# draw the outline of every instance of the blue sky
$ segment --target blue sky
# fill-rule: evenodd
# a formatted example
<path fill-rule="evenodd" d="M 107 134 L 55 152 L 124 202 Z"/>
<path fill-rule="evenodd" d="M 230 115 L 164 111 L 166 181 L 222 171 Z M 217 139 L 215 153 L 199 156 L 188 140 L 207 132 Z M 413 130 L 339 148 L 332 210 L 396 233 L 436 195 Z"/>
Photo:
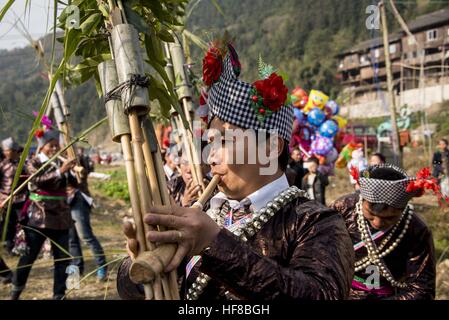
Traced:
<path fill-rule="evenodd" d="M 31 4 L 31 11 L 25 10 L 26 0 L 16 0 L 3 19 L 0 23 L 0 49 L 10 49 L 27 46 L 29 43 L 14 26 L 15 23 L 19 17 L 28 31 L 35 40 L 50 32 L 53 24 L 53 8 L 54 0 L 28 0 Z M 8 0 L 0 0 L 0 8 L 3 8 L 7 1 Z M 58 12 L 63 9 L 58 7 Z"/>

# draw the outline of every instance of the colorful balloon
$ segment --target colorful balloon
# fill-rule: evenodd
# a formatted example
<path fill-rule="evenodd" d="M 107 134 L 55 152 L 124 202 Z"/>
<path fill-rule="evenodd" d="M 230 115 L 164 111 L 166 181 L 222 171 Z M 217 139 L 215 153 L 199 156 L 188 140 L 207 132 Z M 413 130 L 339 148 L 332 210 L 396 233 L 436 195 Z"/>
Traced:
<path fill-rule="evenodd" d="M 335 147 L 326 155 L 326 159 L 325 164 L 328 165 L 333 164 L 337 159 L 339 155 L 339 154 L 336 148 Z"/>
<path fill-rule="evenodd" d="M 320 126 L 319 131 L 320 135 L 329 138 L 333 138 L 337 133 L 339 129 L 337 124 L 335 121 L 331 120 L 327 120 Z"/>
<path fill-rule="evenodd" d="M 327 138 L 328 137 L 317 136 L 315 140 L 312 142 L 311 147 L 311 151 L 316 154 L 319 155 L 325 156 L 331 151 L 333 147 L 333 143 L 331 139 Z"/>
<path fill-rule="evenodd" d="M 329 98 L 329 97 L 322 92 L 317 90 L 311 90 L 308 101 L 305 107 L 304 112 L 308 113 L 309 112 L 315 108 L 323 109 Z"/>
<path fill-rule="evenodd" d="M 323 110 L 322 110 L 318 108 L 314 108 L 309 112 L 307 116 L 308 122 L 312 125 L 317 127 L 321 125 L 325 120 L 326 116 Z"/>
<path fill-rule="evenodd" d="M 302 127 L 300 130 L 300 134 L 299 135 L 301 139 L 301 140 L 306 141 L 310 141 L 311 139 L 311 134 L 310 130 L 306 127 Z"/>
<path fill-rule="evenodd" d="M 326 120 L 327 118 L 328 120 L 332 118 L 333 116 L 332 111 L 329 107 L 325 106 L 324 111 L 326 116 Z"/>
<path fill-rule="evenodd" d="M 333 100 L 331 100 L 327 102 L 325 106 L 330 108 L 332 110 L 332 114 L 335 115 L 337 115 L 339 112 L 340 108 L 338 104 Z"/>
<path fill-rule="evenodd" d="M 293 108 L 295 118 L 298 120 L 299 124 L 303 125 L 304 124 L 306 123 L 306 117 L 304 113 L 304 112 L 299 109 L 295 108 Z"/>
<path fill-rule="evenodd" d="M 321 165 L 318 167 L 318 171 L 322 174 L 328 176 L 333 176 L 335 174 L 334 169 L 334 165 L 332 164 L 328 165 L 324 164 L 326 165 Z"/>
<path fill-rule="evenodd" d="M 347 120 L 342 117 L 337 115 L 332 118 L 332 120 L 335 120 L 337 122 L 338 126 L 340 129 L 344 128 L 347 124 Z"/>
<path fill-rule="evenodd" d="M 293 103 L 293 105 L 294 107 L 299 108 L 304 108 L 308 100 L 307 92 L 299 86 L 292 90 L 291 98 Z"/>

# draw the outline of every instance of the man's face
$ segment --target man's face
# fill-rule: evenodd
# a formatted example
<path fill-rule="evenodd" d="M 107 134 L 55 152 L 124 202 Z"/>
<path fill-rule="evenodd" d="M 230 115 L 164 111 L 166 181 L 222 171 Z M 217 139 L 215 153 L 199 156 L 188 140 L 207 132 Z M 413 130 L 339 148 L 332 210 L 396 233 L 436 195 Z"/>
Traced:
<path fill-rule="evenodd" d="M 380 230 L 384 230 L 396 224 L 399 220 L 404 209 L 397 209 L 389 206 L 385 209 L 381 211 L 376 213 L 371 210 L 368 202 L 363 200 L 362 209 L 364 216 L 369 222 L 374 229 Z"/>
<path fill-rule="evenodd" d="M 182 158 L 181 156 L 180 169 L 182 178 L 185 184 L 192 180 L 192 175 L 191 168 L 186 156 L 184 156 L 184 152 Z"/>
<path fill-rule="evenodd" d="M 258 155 L 260 148 L 265 148 L 259 152 L 267 152 L 267 144 L 261 144 L 256 142 L 255 135 L 249 135 L 250 131 L 244 130 L 231 124 L 224 122 L 217 118 L 213 118 L 208 131 L 208 137 L 210 149 L 207 161 L 210 165 L 212 175 L 220 175 L 221 179 L 219 186 L 220 191 L 224 192 L 229 198 L 238 199 L 245 194 L 245 186 L 249 183 L 256 184 L 264 178 L 261 174 L 261 168 L 264 167 L 260 162 Z M 244 134 L 234 134 L 240 132 Z M 273 160 L 278 161 L 277 157 Z"/>
<path fill-rule="evenodd" d="M 60 147 L 59 143 L 56 139 L 52 139 L 46 144 L 42 147 L 41 152 L 45 154 L 46 156 L 50 158 L 54 156 L 60 149 Z"/>
<path fill-rule="evenodd" d="M 293 150 L 291 155 L 291 159 L 297 162 L 299 162 L 301 158 L 301 154 L 300 151 L 295 149 L 296 150 Z"/>
<path fill-rule="evenodd" d="M 7 150 L 3 150 L 3 153 L 6 159 L 12 160 L 16 160 L 20 158 L 18 151 L 10 149 L 5 149 Z"/>
<path fill-rule="evenodd" d="M 309 172 L 314 173 L 316 173 L 318 168 L 318 165 L 314 162 L 310 162 L 308 168 Z"/>
<path fill-rule="evenodd" d="M 442 140 L 440 140 L 438 144 L 438 147 L 440 151 L 445 151 L 447 148 L 448 147 L 446 143 Z"/>
<path fill-rule="evenodd" d="M 166 164 L 173 170 L 175 170 L 176 166 L 176 164 L 174 160 L 174 155 L 175 154 L 171 153 L 166 156 Z"/>
<path fill-rule="evenodd" d="M 381 159 L 376 155 L 375 155 L 371 156 L 371 157 L 369 161 L 369 164 L 370 166 L 379 165 L 383 163 Z"/>

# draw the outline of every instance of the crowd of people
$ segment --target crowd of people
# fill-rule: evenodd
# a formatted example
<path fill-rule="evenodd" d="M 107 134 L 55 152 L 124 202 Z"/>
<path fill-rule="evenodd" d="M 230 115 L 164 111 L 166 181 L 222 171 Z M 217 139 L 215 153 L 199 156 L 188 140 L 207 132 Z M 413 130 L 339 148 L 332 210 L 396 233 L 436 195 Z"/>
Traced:
<path fill-rule="evenodd" d="M 26 186 L 13 195 L 11 213 L 7 215 L 8 198 L 11 194 L 14 177 L 18 168 L 20 156 L 22 149 L 14 139 L 10 137 L 2 141 L 2 153 L 4 158 L 0 163 L 0 208 L 2 216 L 2 232 L 5 239 L 4 247 L 9 255 L 19 255 L 17 267 L 10 269 L 0 256 L 0 277 L 2 284 L 12 283 L 10 298 L 14 300 L 18 299 L 25 288 L 29 274 L 34 263 L 43 249 L 44 242 L 49 239 L 54 262 L 53 299 L 63 299 L 66 292 L 66 278 L 74 266 L 80 275 L 84 273 L 84 263 L 81 248 L 81 240 L 90 247 L 98 267 L 97 276 L 100 281 L 106 280 L 107 274 L 106 261 L 104 251 L 100 243 L 93 233 L 90 221 L 90 212 L 93 200 L 89 192 L 87 178 L 89 173 L 93 171 L 93 164 L 82 148 L 78 149 L 78 163 L 73 159 L 66 159 L 62 157 L 49 163 L 50 159 L 60 150 L 60 136 L 58 131 L 48 130 L 37 138 L 38 147 L 35 154 L 30 154 L 20 175 L 19 185 L 28 178 L 33 177 Z M 47 165 L 44 169 L 40 170 L 43 165 Z"/>
<path fill-rule="evenodd" d="M 282 101 L 278 106 L 274 98 L 265 91 L 279 98 L 284 91 L 282 80 L 275 72 L 252 85 L 239 80 L 240 65 L 234 48 L 229 44 L 226 50 L 211 48 L 203 62 L 203 82 L 207 84 L 209 114 L 206 128 L 220 132 L 234 130 L 267 132 L 268 141 L 258 141 L 256 151 L 243 135 L 229 143 L 223 139 L 217 144 L 213 135 L 209 137 L 210 147 L 204 172 L 220 176 L 218 190 L 203 208 L 191 207 L 197 198 L 199 185 L 193 185 L 188 163 L 183 154 L 169 150 L 166 154 L 165 172 L 176 206 L 152 208 L 144 220 L 148 225 L 168 227 L 168 231 L 151 231 L 147 233 L 148 240 L 160 243 L 178 243 L 178 249 L 165 271 L 177 269 L 183 298 L 188 300 L 273 299 L 351 299 L 355 300 L 376 299 L 411 300 L 435 298 L 436 265 L 433 240 L 430 229 L 416 213 L 410 201 L 430 189 L 442 199 L 446 196 L 440 193 L 439 185 L 448 172 L 447 141 L 440 141 L 440 151 L 434 156 L 434 169 L 439 170 L 435 180 L 426 167 L 413 177 L 401 168 L 388 163 L 382 153 L 374 153 L 366 160 L 362 147 L 353 151 L 352 158 L 347 164 L 347 171 L 354 191 L 334 201 L 327 206 L 326 191 L 330 178 L 320 167 L 320 159 L 307 155 L 299 148 L 288 149 L 294 112 Z M 138 253 L 138 245 L 132 224 L 125 224 L 129 257 L 120 266 L 117 278 L 118 292 L 123 299 L 144 299 L 143 288 L 129 280 L 129 269 Z M 237 164 L 230 162 L 238 154 L 244 154 L 245 160 L 261 150 L 277 155 L 272 159 L 279 164 L 274 174 L 264 175 L 259 172 L 267 166 L 263 162 Z M 222 68 L 213 68 L 216 63 Z"/>
<path fill-rule="evenodd" d="M 206 299 L 213 300 L 245 299 L 282 300 L 323 299 L 392 299 L 396 300 L 433 299 L 435 295 L 436 264 L 432 234 L 425 222 L 416 214 L 410 201 L 430 189 L 443 197 L 449 166 L 448 141 L 442 138 L 433 159 L 433 172 L 423 168 L 415 177 L 407 174 L 403 169 L 388 163 L 382 154 L 375 153 L 367 160 L 362 149 L 355 149 L 347 166 L 348 177 L 355 190 L 329 204 L 325 196 L 330 176 L 320 168 L 320 159 L 295 147 L 290 150 L 289 144 L 292 133 L 293 110 L 286 102 L 286 88 L 281 77 L 274 71 L 251 84 L 239 80 L 240 64 L 234 48 L 228 43 L 225 48 L 211 50 L 203 62 L 203 82 L 207 85 L 208 107 L 207 128 L 215 133 L 236 130 L 258 133 L 264 130 L 266 141 L 257 136 L 255 146 L 241 135 L 228 140 L 209 134 L 207 160 L 200 166 L 206 185 L 214 175 L 220 177 L 218 189 L 204 207 L 192 206 L 198 199 L 201 186 L 192 182 L 192 166 L 186 154 L 173 142 L 164 153 L 164 170 L 173 204 L 169 207 L 152 207 L 143 220 L 149 225 L 167 227 L 164 232 L 151 227 L 146 235 L 150 241 L 160 244 L 177 242 L 177 250 L 165 271 L 177 270 L 182 296 L 188 300 Z M 21 175 L 22 179 L 34 175 L 27 187 L 14 195 L 10 218 L 3 221 L 8 252 L 14 252 L 18 224 L 25 235 L 26 248 L 21 255 L 16 269 L 12 272 L 1 259 L 0 272 L 3 282 L 12 282 L 11 299 L 18 299 L 25 287 L 30 270 L 46 238 L 51 238 L 54 261 L 54 299 L 63 299 L 66 289 L 67 268 L 70 263 L 84 273 L 80 240 L 90 246 L 98 266 L 97 277 L 103 281 L 107 274 L 106 261 L 103 249 L 93 232 L 90 222 L 90 211 L 93 200 L 88 189 L 87 176 L 93 169 L 91 162 L 80 151 L 78 164 L 73 159 L 52 161 L 43 171 L 37 173 L 60 149 L 58 133 L 48 130 L 39 136 L 36 155 L 29 159 Z M 138 252 L 138 245 L 133 224 L 127 222 L 124 226 L 129 256 L 120 265 L 117 277 L 117 290 L 122 299 L 144 299 L 143 287 L 130 281 L 129 269 Z M 0 164 L 0 198 L 3 210 L 17 169 L 20 149 L 13 138 L 2 141 L 4 158 Z M 248 161 L 251 153 L 264 154 L 277 165 L 271 174 L 261 174 L 268 165 L 257 159 L 253 164 Z M 243 154 L 244 163 L 230 162 Z M 81 172 L 74 168 L 78 165 L 83 166 Z M 82 172 L 80 182 L 76 173 Z"/>

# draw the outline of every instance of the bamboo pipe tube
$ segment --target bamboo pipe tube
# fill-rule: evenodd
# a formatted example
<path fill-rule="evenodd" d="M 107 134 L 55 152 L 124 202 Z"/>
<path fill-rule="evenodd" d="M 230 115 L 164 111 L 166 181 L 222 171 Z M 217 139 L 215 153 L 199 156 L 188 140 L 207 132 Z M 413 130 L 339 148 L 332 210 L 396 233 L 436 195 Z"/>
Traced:
<path fill-rule="evenodd" d="M 129 124 L 127 117 L 123 112 L 123 107 L 121 101 L 117 100 L 110 100 L 105 103 L 105 107 L 107 111 L 110 130 L 114 141 L 121 143 L 122 150 L 124 155 L 125 167 L 132 210 L 136 231 L 136 235 L 139 246 L 139 255 L 146 250 L 146 245 L 144 229 L 142 218 L 143 217 L 139 200 L 139 196 L 135 175 L 134 164 L 134 160 L 132 152 Z M 98 66 L 99 75 L 103 93 L 103 96 L 118 85 L 118 78 L 115 67 L 114 61 L 110 60 L 102 63 Z M 144 288 L 146 300 L 154 297 L 153 287 L 145 283 Z"/>
<path fill-rule="evenodd" d="M 175 75 L 175 79 L 177 80 L 176 87 L 176 91 L 178 98 L 181 102 L 187 122 L 189 123 L 189 127 L 186 131 L 187 137 L 187 143 L 186 148 L 190 148 L 191 158 L 192 156 L 191 167 L 192 171 L 195 174 L 197 182 L 202 188 L 203 191 L 205 187 L 203 180 L 203 176 L 201 170 L 197 151 L 193 143 L 193 126 L 191 114 L 193 110 L 192 101 L 191 103 L 192 95 L 191 85 L 189 81 L 185 68 L 186 63 L 183 49 L 176 36 L 175 37 L 175 42 L 168 45 L 173 66 L 173 71 Z"/>
<path fill-rule="evenodd" d="M 201 164 L 199 156 L 198 158 L 198 153 L 194 145 L 193 134 L 193 129 L 192 121 L 190 113 L 191 108 L 192 108 L 191 104 L 191 100 L 187 98 L 183 98 L 183 104 L 184 110 L 188 123 L 192 125 L 190 129 L 191 130 L 186 130 L 187 132 L 189 145 L 191 150 L 193 161 L 192 166 L 195 168 L 197 176 L 198 181 L 203 190 L 204 190 L 206 186 L 205 186 L 201 169 Z"/>
<path fill-rule="evenodd" d="M 126 134 L 120 136 L 124 158 L 131 203 L 132 209 L 136 230 L 136 234 L 137 240 L 139 244 L 139 255 L 146 251 L 146 243 L 140 204 L 138 197 L 138 193 L 137 184 L 135 177 L 134 166 L 134 162 L 130 140 L 130 136 Z M 149 284 L 144 285 L 145 294 L 145 298 L 149 300 L 153 298 L 154 294 L 153 289 Z"/>
<path fill-rule="evenodd" d="M 137 183 L 139 190 L 140 200 L 142 211 L 144 214 L 149 211 L 153 199 L 149 188 L 145 168 L 144 157 L 142 147 L 143 141 L 142 132 L 140 126 L 138 113 L 131 111 L 129 114 L 130 127 L 131 131 L 132 141 L 131 142 L 133 151 L 136 176 L 137 176 Z M 156 247 L 147 240 L 147 249 L 152 250 Z M 145 232 L 150 231 L 150 227 L 146 224 L 144 224 L 144 228 Z"/>
<path fill-rule="evenodd" d="M 76 165 L 73 169 L 74 172 L 79 173 L 80 173 L 81 176 L 83 171 L 84 171 L 84 167 Z M 68 159 L 65 158 L 61 156 L 58 156 L 58 159 L 63 162 L 67 161 Z"/>
<path fill-rule="evenodd" d="M 69 111 L 68 105 L 65 98 L 64 93 L 62 89 L 61 82 L 57 79 L 54 92 L 57 95 L 50 101 L 54 102 L 53 107 L 55 118 L 58 122 L 59 130 L 63 133 L 64 143 L 66 145 L 70 143 L 70 131 L 68 122 L 68 118 L 70 114 Z M 69 157 L 70 158 L 76 159 L 77 165 L 80 165 L 80 163 L 74 148 L 73 146 L 66 150 Z M 78 183 L 82 183 L 81 175 L 78 173 L 76 173 L 76 178 Z M 52 76 L 49 72 L 49 78 L 51 82 Z M 57 96 L 57 100 L 55 99 Z"/>
<path fill-rule="evenodd" d="M 189 137 L 187 133 L 189 131 L 184 128 L 184 127 L 179 116 L 178 117 L 177 115 L 176 120 L 178 123 L 178 127 L 181 133 L 181 137 L 183 142 L 184 148 L 183 152 L 186 152 L 187 158 L 191 167 L 192 177 L 193 182 L 195 185 L 199 185 L 200 183 L 196 168 L 194 165 L 194 161 L 191 148 L 190 149 Z"/>
<path fill-rule="evenodd" d="M 178 126 L 178 130 L 182 127 L 181 131 L 186 138 L 183 143 L 186 150 L 192 173 L 192 177 L 195 184 L 200 185 L 203 191 L 205 187 L 204 183 L 197 151 L 193 144 L 192 127 L 193 129 L 192 119 L 190 113 L 193 109 L 191 103 L 192 92 L 188 77 L 185 68 L 185 59 L 183 49 L 176 36 L 175 37 L 175 42 L 167 44 L 165 48 L 167 60 L 170 60 L 171 64 L 171 75 L 176 82 L 176 93 L 184 111 L 184 114 L 189 125 L 188 129 L 184 128 L 182 121 Z M 200 190 L 199 195 L 202 194 Z"/>
<path fill-rule="evenodd" d="M 125 104 L 125 111 L 128 115 L 131 132 L 133 153 L 135 161 L 135 169 L 140 196 L 141 208 L 144 213 L 148 211 L 152 202 L 152 197 L 148 183 L 142 146 L 144 142 L 138 116 L 145 115 L 149 112 L 149 98 L 147 89 L 135 85 L 133 88 L 127 88 L 122 91 L 122 100 Z M 144 74 L 143 63 L 139 43 L 137 30 L 131 25 L 127 24 L 114 25 L 111 35 L 113 49 L 119 81 L 122 83 L 131 79 L 131 75 L 140 75 Z M 155 298 L 159 300 L 164 298 L 161 285 L 160 277 L 156 277 L 153 286 L 154 286 Z M 147 249 L 153 250 L 155 246 L 151 242 L 147 241 Z M 150 231 L 150 226 L 144 223 L 144 232 Z"/>
<path fill-rule="evenodd" d="M 147 118 L 145 118 L 142 123 L 142 127 L 143 137 L 145 141 L 143 147 L 145 162 L 147 166 L 147 170 L 151 188 L 154 189 L 153 197 L 155 205 L 170 205 L 170 200 L 166 183 L 159 147 L 152 122 Z M 170 292 L 164 289 L 164 293 L 172 293 L 165 298 L 170 299 L 180 300 L 177 279 L 177 274 L 175 269 L 169 275 L 168 279 L 169 283 L 169 287 L 166 284 L 165 288 L 170 288 Z M 162 284 L 165 285 L 164 278 Z M 162 228 L 160 228 L 161 232 Z"/>
<path fill-rule="evenodd" d="M 162 159 L 161 152 L 159 148 L 159 144 L 157 143 L 153 125 L 147 117 L 143 123 L 144 139 L 148 142 L 148 146 L 151 150 L 152 160 L 154 161 L 150 161 L 155 171 L 155 176 L 157 179 L 157 184 L 159 187 L 162 204 L 167 206 L 171 205 L 170 196 L 168 193 L 167 183 L 165 179 L 165 175 L 164 168 L 162 163 Z M 168 279 L 170 283 L 171 292 L 174 300 L 180 300 L 178 284 L 178 278 L 176 270 L 173 270 L 169 275 Z"/>
<path fill-rule="evenodd" d="M 153 204 L 158 206 L 162 205 L 161 195 L 160 188 L 157 177 L 152 155 L 152 148 L 150 147 L 151 143 L 145 129 L 142 130 L 143 136 L 143 142 L 142 147 L 146 169 L 147 167 L 148 180 L 153 200 Z M 156 286 L 162 285 L 163 292 L 164 296 L 155 295 L 155 300 L 172 300 L 173 296 L 171 292 L 173 290 L 168 283 L 168 280 L 163 274 L 156 278 L 155 283 Z M 178 289 L 176 286 L 176 292 Z"/>
<path fill-rule="evenodd" d="M 157 275 L 161 274 L 172 258 L 176 250 L 176 244 L 166 244 L 158 247 L 153 251 L 148 251 L 139 256 L 132 264 L 129 271 L 129 275 L 131 280 L 136 283 L 147 283 L 153 281 Z M 200 198 L 192 207 L 200 207 L 204 206 L 205 202 L 209 199 L 220 180 L 220 176 L 215 175 L 204 191 Z"/>

